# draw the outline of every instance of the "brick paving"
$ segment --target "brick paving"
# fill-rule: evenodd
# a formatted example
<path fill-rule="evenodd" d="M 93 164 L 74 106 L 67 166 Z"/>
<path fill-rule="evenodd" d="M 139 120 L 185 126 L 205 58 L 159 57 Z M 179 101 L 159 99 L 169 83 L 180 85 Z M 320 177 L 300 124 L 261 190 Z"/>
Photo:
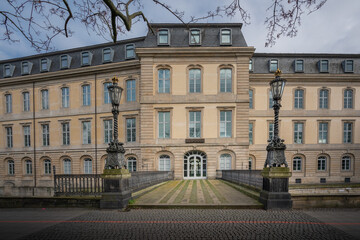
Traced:
<path fill-rule="evenodd" d="M 257 209 L 248 210 L 230 209 L 138 209 L 127 212 L 123 212 L 115 210 L 90 210 L 83 214 L 66 221 L 62 221 L 37 232 L 23 237 L 22 240 L 49 239 L 84 239 L 88 240 L 97 239 L 190 239 L 302 239 L 356 239 L 350 235 L 305 213 L 304 211 L 295 210 L 283 211 L 268 211 Z M 21 219 L 21 209 L 19 209 L 19 219 Z M 17 227 L 16 222 L 13 227 Z M 0 234 L 0 238 L 5 236 Z"/>

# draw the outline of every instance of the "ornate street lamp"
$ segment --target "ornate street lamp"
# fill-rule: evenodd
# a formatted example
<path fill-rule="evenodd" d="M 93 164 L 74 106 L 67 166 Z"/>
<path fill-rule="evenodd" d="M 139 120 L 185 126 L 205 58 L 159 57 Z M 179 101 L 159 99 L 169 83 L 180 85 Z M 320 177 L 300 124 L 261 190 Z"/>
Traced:
<path fill-rule="evenodd" d="M 125 151 L 123 147 L 123 143 L 118 141 L 118 121 L 119 109 L 120 101 L 123 89 L 118 85 L 118 78 L 113 76 L 112 80 L 113 84 L 108 87 L 110 97 L 112 106 L 112 112 L 114 120 L 113 133 L 113 140 L 109 144 L 107 151 L 108 155 L 107 160 L 105 165 L 105 169 L 120 169 L 125 166 L 124 155 Z"/>
<path fill-rule="evenodd" d="M 285 153 L 286 146 L 283 142 L 285 141 L 279 137 L 279 130 L 278 126 L 279 118 L 279 111 L 281 107 L 280 103 L 286 82 L 286 80 L 280 77 L 281 71 L 278 69 L 275 73 L 275 79 L 270 82 L 270 86 L 274 103 L 273 106 L 275 118 L 274 123 L 274 135 L 272 139 L 268 140 L 269 143 L 266 149 L 267 151 L 267 156 L 266 161 L 264 167 L 268 166 L 271 167 L 281 167 L 281 165 L 285 165 L 285 167 L 288 167 L 285 156 L 284 151 Z"/>

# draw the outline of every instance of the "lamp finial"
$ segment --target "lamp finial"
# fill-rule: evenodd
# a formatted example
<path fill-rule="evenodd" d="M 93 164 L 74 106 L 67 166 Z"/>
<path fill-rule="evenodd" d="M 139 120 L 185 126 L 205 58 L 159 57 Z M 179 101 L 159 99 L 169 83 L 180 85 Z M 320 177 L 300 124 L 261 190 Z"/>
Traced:
<path fill-rule="evenodd" d="M 280 77 L 282 73 L 282 71 L 278 68 L 275 73 L 274 75 L 277 77 Z"/>
<path fill-rule="evenodd" d="M 118 83 L 118 79 L 115 75 L 112 79 L 113 84 L 117 84 Z"/>

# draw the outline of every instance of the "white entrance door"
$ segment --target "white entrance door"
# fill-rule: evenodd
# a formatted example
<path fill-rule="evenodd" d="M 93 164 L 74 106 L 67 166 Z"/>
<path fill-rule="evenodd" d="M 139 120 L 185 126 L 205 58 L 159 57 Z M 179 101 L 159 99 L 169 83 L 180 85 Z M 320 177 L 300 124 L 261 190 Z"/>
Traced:
<path fill-rule="evenodd" d="M 206 178 L 206 155 L 201 152 L 197 151 L 191 154 L 185 154 L 184 159 L 184 178 L 187 179 L 202 179 Z"/>

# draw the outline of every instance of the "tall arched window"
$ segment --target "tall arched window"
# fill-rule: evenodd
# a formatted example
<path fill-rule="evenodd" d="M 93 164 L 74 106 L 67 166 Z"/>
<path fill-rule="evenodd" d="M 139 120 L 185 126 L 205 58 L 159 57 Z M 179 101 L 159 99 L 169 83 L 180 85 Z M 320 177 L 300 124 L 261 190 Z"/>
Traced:
<path fill-rule="evenodd" d="M 220 159 L 220 170 L 230 170 L 231 168 L 231 162 L 232 158 L 230 154 L 221 154 Z"/>
<path fill-rule="evenodd" d="M 201 69 L 196 68 L 189 70 L 189 92 L 192 93 L 197 93 L 201 92 Z"/>
<path fill-rule="evenodd" d="M 10 175 L 14 175 L 15 173 L 15 165 L 13 160 L 9 160 L 7 161 L 8 165 L 8 174 Z"/>
<path fill-rule="evenodd" d="M 71 160 L 66 158 L 66 159 L 63 160 L 63 164 L 64 174 L 71 174 Z"/>
<path fill-rule="evenodd" d="M 44 174 L 51 174 L 51 161 L 49 159 L 45 159 L 47 160 L 44 160 Z"/>
<path fill-rule="evenodd" d="M 220 69 L 220 92 L 232 92 L 232 69 L 230 68 L 222 68 L 224 69 Z"/>
<path fill-rule="evenodd" d="M 319 156 L 318 159 L 318 171 L 326 171 L 327 167 L 327 157 L 325 156 Z"/>
<path fill-rule="evenodd" d="M 302 158 L 298 156 L 297 156 L 293 158 L 293 171 L 301 171 L 302 169 Z"/>
<path fill-rule="evenodd" d="M 90 158 L 86 158 L 84 161 L 84 173 L 87 174 L 92 174 L 92 160 Z"/>
<path fill-rule="evenodd" d="M 30 160 L 26 160 L 25 163 L 25 173 L 28 175 L 32 174 L 32 161 Z"/>
<path fill-rule="evenodd" d="M 127 167 L 130 172 L 135 172 L 137 168 L 137 162 L 135 157 L 129 157 L 127 160 Z"/>
<path fill-rule="evenodd" d="M 342 170 L 347 171 L 351 169 L 351 157 L 349 156 L 343 156 L 342 159 Z"/>
<path fill-rule="evenodd" d="M 159 171 L 170 171 L 171 169 L 171 167 L 170 156 L 166 155 L 161 155 L 159 158 Z"/>

